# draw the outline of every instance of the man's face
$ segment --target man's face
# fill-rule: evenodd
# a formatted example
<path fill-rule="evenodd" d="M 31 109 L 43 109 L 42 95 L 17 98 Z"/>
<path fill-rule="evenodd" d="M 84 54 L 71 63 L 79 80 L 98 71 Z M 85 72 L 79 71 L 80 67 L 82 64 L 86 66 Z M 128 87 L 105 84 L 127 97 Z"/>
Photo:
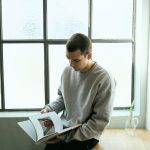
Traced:
<path fill-rule="evenodd" d="M 75 71 L 82 71 L 80 72 L 84 71 L 84 70 L 87 66 L 88 62 L 88 59 L 86 55 L 85 57 L 83 53 L 82 55 L 80 50 L 75 50 L 77 51 L 71 52 L 66 51 L 66 56 L 69 61 L 71 67 L 73 67 Z"/>

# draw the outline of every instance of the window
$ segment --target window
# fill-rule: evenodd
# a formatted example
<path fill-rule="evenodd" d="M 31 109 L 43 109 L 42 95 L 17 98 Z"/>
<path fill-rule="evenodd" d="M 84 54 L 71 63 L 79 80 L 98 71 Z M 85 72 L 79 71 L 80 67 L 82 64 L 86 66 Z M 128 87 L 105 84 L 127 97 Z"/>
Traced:
<path fill-rule="evenodd" d="M 33 106 L 37 108 L 40 108 L 43 104 L 44 106 L 44 71 L 43 73 L 44 67 L 44 55 L 43 44 L 4 44 L 3 47 L 3 57 L 4 75 L 5 95 L 5 107 L 6 109 L 25 108 L 33 108 Z"/>
<path fill-rule="evenodd" d="M 65 56 L 65 44 L 67 40 L 73 33 L 80 32 L 86 34 L 92 39 L 93 47 L 93 59 L 110 71 L 115 76 L 117 83 L 117 87 L 115 101 L 115 109 L 124 109 L 129 108 L 134 96 L 134 79 L 135 55 L 136 47 L 135 43 L 136 31 L 136 0 L 74 0 L 1 0 L 1 10 L 0 14 L 1 20 L 0 28 L 1 34 L 0 59 L 1 87 L 0 110 L 34 110 L 42 108 L 47 103 L 56 99 L 62 70 L 68 62 Z"/>

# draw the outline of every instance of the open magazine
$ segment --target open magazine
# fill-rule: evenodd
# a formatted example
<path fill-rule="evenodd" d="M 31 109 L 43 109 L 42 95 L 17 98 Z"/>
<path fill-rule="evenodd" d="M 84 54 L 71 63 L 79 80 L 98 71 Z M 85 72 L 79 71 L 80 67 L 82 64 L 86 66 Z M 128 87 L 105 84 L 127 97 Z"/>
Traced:
<path fill-rule="evenodd" d="M 52 139 L 59 135 L 61 135 L 69 131 L 79 127 L 82 124 L 78 124 L 68 128 L 65 128 L 64 130 L 62 122 L 59 116 L 54 112 L 49 112 L 47 113 L 35 115 L 29 117 L 29 120 L 18 122 L 19 126 L 34 140 L 36 144 L 38 144 L 45 141 Z"/>

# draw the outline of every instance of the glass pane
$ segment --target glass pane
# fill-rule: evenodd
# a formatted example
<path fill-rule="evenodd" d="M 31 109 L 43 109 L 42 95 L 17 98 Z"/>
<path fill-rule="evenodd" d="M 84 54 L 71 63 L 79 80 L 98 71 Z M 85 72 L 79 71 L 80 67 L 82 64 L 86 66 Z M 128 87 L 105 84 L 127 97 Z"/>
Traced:
<path fill-rule="evenodd" d="M 66 50 L 65 45 L 50 45 L 49 48 L 49 71 L 50 79 L 49 77 L 50 81 L 50 101 L 54 101 L 57 98 L 58 88 L 60 84 L 61 79 L 61 75 L 63 70 L 68 63 L 67 59 L 66 58 Z"/>
<path fill-rule="evenodd" d="M 132 44 L 123 43 L 125 44 L 112 43 L 108 44 L 109 43 L 103 43 L 99 44 L 93 44 L 93 60 L 95 60 L 102 66 L 112 73 L 115 78 L 117 82 L 117 84 L 115 100 L 114 106 L 117 107 L 126 107 L 130 106 L 131 102 L 131 80 L 132 62 Z"/>
<path fill-rule="evenodd" d="M 3 28 L 3 33 L 4 39 L 41 39 L 43 36 L 43 13 L 43 5 L 42 0 L 3 0 L 2 6 L 2 10 Z"/>
<path fill-rule="evenodd" d="M 44 93 L 44 54 L 43 45 L 41 44 L 18 44 L 20 45 L 14 44 L 4 44 L 4 52 L 3 50 L 4 56 L 4 77 L 5 97 L 5 101 L 6 109 L 11 108 L 39 108 L 43 107 L 45 102 Z"/>
<path fill-rule="evenodd" d="M 87 35 L 88 33 L 88 1 L 86 0 L 62 0 L 48 0 L 48 38 L 53 39 L 68 39 L 72 34 L 77 32 L 81 32 Z"/>
<path fill-rule="evenodd" d="M 94 0 L 93 3 L 93 24 L 92 33 L 93 31 L 92 37 L 95 38 L 131 38 L 132 36 L 132 20 L 133 4 L 133 0 Z"/>

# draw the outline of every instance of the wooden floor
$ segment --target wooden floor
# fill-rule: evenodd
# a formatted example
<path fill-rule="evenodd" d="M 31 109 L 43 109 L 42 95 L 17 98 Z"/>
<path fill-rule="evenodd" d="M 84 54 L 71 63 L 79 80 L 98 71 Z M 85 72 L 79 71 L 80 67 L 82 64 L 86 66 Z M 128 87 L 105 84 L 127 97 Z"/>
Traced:
<path fill-rule="evenodd" d="M 138 129 L 136 130 L 134 135 L 127 134 L 127 132 L 123 129 L 105 129 L 98 145 L 97 145 L 91 150 L 150 150 L 150 131 L 148 131 L 144 129 Z"/>

